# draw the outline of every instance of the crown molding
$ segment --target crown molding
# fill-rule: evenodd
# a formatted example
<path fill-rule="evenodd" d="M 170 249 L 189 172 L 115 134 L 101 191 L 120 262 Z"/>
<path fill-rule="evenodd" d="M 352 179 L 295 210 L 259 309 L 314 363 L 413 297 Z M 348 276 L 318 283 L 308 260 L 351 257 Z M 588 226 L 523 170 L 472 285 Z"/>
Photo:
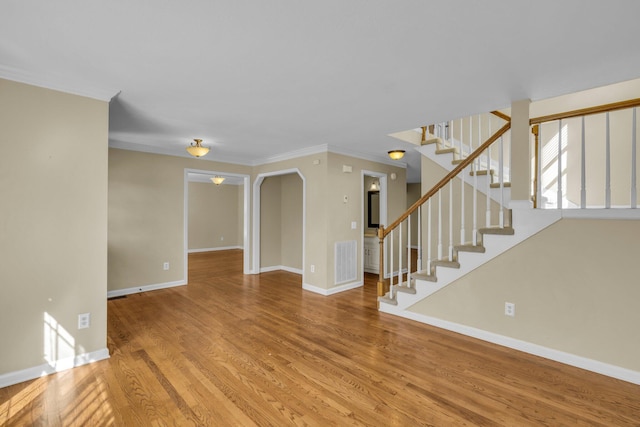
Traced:
<path fill-rule="evenodd" d="M 392 160 L 385 156 L 379 156 L 360 152 L 326 144 L 305 148 L 252 161 L 244 160 L 240 158 L 223 156 L 211 158 L 201 157 L 200 160 L 234 164 L 246 166 L 260 166 L 322 153 L 332 153 L 388 165 L 406 169 L 408 164 L 405 162 Z M 114 140 L 109 140 L 109 147 L 119 149 L 157 154 L 175 156 L 189 158 L 194 158 L 186 152 L 183 153 L 170 148 L 165 148 L 143 144 L 139 144 Z"/>
<path fill-rule="evenodd" d="M 108 88 L 88 87 L 84 86 L 82 87 L 73 85 L 63 81 L 22 70 L 2 65 L 0 65 L 0 78 L 39 87 L 98 100 L 108 102 L 121 91 Z"/>
<path fill-rule="evenodd" d="M 375 155 L 356 151 L 330 145 L 328 151 L 335 154 L 339 154 L 379 163 L 387 164 L 388 165 L 406 169 L 407 167 L 407 163 L 403 161 L 393 160 L 386 156 Z"/>
<path fill-rule="evenodd" d="M 315 146 L 297 150 L 263 159 L 253 162 L 253 166 L 258 166 L 302 157 L 322 153 L 333 153 L 375 162 L 407 169 L 407 163 L 400 161 L 395 161 L 385 156 L 379 156 L 347 149 L 328 144 L 323 144 Z"/>
<path fill-rule="evenodd" d="M 253 166 L 257 166 L 289 160 L 307 156 L 317 154 L 324 153 L 328 152 L 328 145 L 325 144 L 301 149 L 257 160 L 251 163 Z"/>

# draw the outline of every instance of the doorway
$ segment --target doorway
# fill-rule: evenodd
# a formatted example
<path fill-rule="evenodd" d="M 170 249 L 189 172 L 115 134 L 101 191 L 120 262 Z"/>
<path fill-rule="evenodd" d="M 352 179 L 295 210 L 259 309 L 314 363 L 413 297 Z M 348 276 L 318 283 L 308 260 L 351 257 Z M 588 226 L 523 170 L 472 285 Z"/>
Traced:
<path fill-rule="evenodd" d="M 250 271 L 249 256 L 249 209 L 250 179 L 249 175 L 191 169 L 185 169 L 184 176 L 184 255 L 185 277 L 188 271 L 188 253 L 239 248 L 243 249 L 243 273 L 248 275 Z"/>

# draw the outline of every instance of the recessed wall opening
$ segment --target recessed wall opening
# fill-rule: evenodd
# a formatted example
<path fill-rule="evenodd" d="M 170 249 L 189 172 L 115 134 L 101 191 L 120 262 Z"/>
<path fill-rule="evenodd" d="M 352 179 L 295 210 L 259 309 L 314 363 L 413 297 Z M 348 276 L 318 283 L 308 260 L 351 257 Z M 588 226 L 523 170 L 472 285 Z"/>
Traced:
<path fill-rule="evenodd" d="M 258 175 L 254 183 L 253 264 L 252 272 L 257 273 L 278 270 L 283 270 L 304 275 L 305 209 L 305 189 L 304 176 L 296 169 Z"/>

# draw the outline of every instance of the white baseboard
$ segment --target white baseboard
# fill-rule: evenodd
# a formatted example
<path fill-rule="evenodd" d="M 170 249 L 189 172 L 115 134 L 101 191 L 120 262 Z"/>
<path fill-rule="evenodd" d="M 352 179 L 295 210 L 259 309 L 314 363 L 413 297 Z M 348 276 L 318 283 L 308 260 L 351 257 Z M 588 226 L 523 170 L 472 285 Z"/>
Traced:
<path fill-rule="evenodd" d="M 47 363 L 37 366 L 0 375 L 0 388 L 31 380 L 58 372 L 109 358 L 109 352 L 107 347 L 93 352 L 80 354 L 73 357 L 57 360 L 53 366 Z"/>
<path fill-rule="evenodd" d="M 345 284 L 328 289 L 322 288 L 307 284 L 303 283 L 302 288 L 306 290 L 326 296 L 332 295 L 338 293 L 364 286 L 362 280 L 354 282 Z"/>
<path fill-rule="evenodd" d="M 209 252 L 216 251 L 228 250 L 239 249 L 243 249 L 243 247 L 241 246 L 228 246 L 226 247 L 205 248 L 194 249 L 190 249 L 186 252 L 191 253 Z"/>
<path fill-rule="evenodd" d="M 140 286 L 123 289 L 113 290 L 107 292 L 107 298 L 111 298 L 121 296 L 138 293 L 161 289 L 169 288 L 179 286 L 185 285 L 188 283 L 182 279 L 178 281 L 168 282 L 164 283 Z"/>
<path fill-rule="evenodd" d="M 475 338 L 562 363 L 632 383 L 640 385 L 640 372 L 601 362 L 539 345 L 460 324 L 404 310 L 400 313 L 396 312 L 391 313 L 396 315 Z M 383 303 L 380 308 L 383 312 L 385 307 Z"/>
<path fill-rule="evenodd" d="M 261 267 L 260 269 L 260 273 L 275 271 L 281 270 L 297 274 L 303 274 L 302 269 L 298 269 L 291 267 L 279 265 L 280 266 Z"/>

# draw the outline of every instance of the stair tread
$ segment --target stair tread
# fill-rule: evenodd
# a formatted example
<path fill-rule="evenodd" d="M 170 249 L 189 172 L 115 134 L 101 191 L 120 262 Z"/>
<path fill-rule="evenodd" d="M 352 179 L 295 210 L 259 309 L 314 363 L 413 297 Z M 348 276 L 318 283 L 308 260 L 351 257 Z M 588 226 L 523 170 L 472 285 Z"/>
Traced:
<path fill-rule="evenodd" d="M 513 228 L 511 227 L 489 227 L 487 228 L 481 228 L 477 231 L 482 234 L 504 235 L 512 235 L 515 233 Z"/>
<path fill-rule="evenodd" d="M 445 154 L 452 153 L 456 154 L 458 153 L 458 149 L 453 147 L 448 147 L 444 148 L 438 148 L 435 153 L 438 154 Z"/>
<path fill-rule="evenodd" d="M 428 281 L 432 282 L 436 282 L 437 281 L 437 277 L 435 275 L 431 275 L 426 272 L 420 272 L 416 273 L 413 273 L 412 276 L 414 279 Z"/>
<path fill-rule="evenodd" d="M 400 292 L 410 294 L 416 294 L 416 289 L 405 285 L 398 285 L 393 288 L 398 292 Z"/>
<path fill-rule="evenodd" d="M 500 188 L 500 183 L 491 183 L 490 186 L 490 188 Z M 511 187 L 511 182 L 504 182 L 503 185 L 505 188 L 510 187 Z"/>
<path fill-rule="evenodd" d="M 467 157 L 463 157 L 461 158 L 453 159 L 452 162 L 453 165 L 456 165 L 462 163 L 462 161 Z"/>
<path fill-rule="evenodd" d="M 447 260 L 443 260 L 435 260 L 430 263 L 434 266 L 438 266 L 452 268 L 461 268 L 459 263 L 460 262 Z"/>
<path fill-rule="evenodd" d="M 442 144 L 442 139 L 438 137 L 433 137 L 425 139 L 425 141 L 421 142 L 421 145 L 438 144 Z"/>
<path fill-rule="evenodd" d="M 384 296 L 379 296 L 378 299 L 379 302 L 388 304 L 393 305 L 398 305 L 397 300 L 389 298 L 390 297 Z"/>
<path fill-rule="evenodd" d="M 471 243 L 466 243 L 468 244 L 458 245 L 454 246 L 454 249 L 460 252 L 460 251 L 465 252 L 484 253 L 486 250 L 484 246 L 482 245 L 474 245 Z"/>
<path fill-rule="evenodd" d="M 471 176 L 473 176 L 477 174 L 478 176 L 482 176 L 490 174 L 493 175 L 495 174 L 495 170 L 494 169 L 490 169 L 488 172 L 486 169 L 484 170 L 473 171 L 469 172 Z"/>

